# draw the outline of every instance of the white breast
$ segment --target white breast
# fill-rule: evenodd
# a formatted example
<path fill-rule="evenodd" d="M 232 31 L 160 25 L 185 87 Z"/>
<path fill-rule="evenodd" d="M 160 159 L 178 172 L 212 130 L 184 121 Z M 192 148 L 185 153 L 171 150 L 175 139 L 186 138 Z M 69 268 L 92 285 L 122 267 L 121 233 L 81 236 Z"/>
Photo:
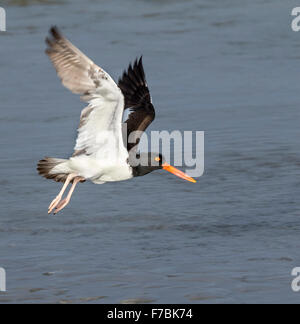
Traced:
<path fill-rule="evenodd" d="M 95 183 L 102 183 L 107 182 L 127 180 L 133 177 L 132 173 L 132 169 L 129 165 L 126 160 L 112 162 L 111 160 L 103 159 L 99 159 L 94 156 L 79 155 L 81 156 L 71 157 L 67 162 L 68 164 L 68 168 L 80 176 L 84 177 L 85 179 L 90 180 Z"/>
<path fill-rule="evenodd" d="M 120 181 L 131 179 L 133 177 L 132 173 L 132 169 L 127 165 L 126 166 L 122 165 L 115 165 L 117 166 L 113 166 L 105 168 L 101 170 L 101 174 L 96 178 L 91 179 L 92 182 L 97 183 Z"/>

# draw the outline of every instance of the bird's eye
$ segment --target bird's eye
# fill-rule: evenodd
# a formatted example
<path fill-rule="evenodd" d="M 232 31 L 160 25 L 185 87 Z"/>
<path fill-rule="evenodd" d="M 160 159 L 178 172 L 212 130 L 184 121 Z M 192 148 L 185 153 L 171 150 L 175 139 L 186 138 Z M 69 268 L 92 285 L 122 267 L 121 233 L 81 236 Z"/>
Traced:
<path fill-rule="evenodd" d="M 159 162 L 160 161 L 160 157 L 155 157 L 155 161 Z"/>

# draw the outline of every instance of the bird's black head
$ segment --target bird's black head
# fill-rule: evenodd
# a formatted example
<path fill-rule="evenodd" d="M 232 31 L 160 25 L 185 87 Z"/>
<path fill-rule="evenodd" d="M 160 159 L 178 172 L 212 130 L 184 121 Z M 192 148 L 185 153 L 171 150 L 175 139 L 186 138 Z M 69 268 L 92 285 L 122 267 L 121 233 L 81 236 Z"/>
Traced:
<path fill-rule="evenodd" d="M 195 182 L 197 181 L 190 177 L 186 174 L 165 162 L 165 159 L 162 154 L 156 153 L 141 153 L 134 156 L 134 162 L 131 154 L 131 161 L 129 163 L 132 167 L 134 177 L 143 176 L 151 172 L 156 170 L 163 169 L 181 178 L 191 182 Z"/>
<path fill-rule="evenodd" d="M 141 153 L 136 155 L 136 158 L 135 163 L 129 163 L 132 165 L 133 173 L 134 176 L 142 176 L 156 170 L 162 169 L 164 164 L 165 164 L 165 160 L 161 153 L 155 153 L 149 152 L 151 153 Z"/>

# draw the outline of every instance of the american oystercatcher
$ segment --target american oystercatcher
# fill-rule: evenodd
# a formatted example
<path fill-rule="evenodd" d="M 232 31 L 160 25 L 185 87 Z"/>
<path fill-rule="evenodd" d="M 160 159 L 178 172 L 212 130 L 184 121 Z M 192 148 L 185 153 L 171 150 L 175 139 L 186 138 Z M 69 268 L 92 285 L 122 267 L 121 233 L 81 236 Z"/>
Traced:
<path fill-rule="evenodd" d="M 142 134 L 155 118 L 155 112 L 145 77 L 142 61 L 142 57 L 132 65 L 124 72 L 117 85 L 107 72 L 98 66 L 62 35 L 56 27 L 51 27 L 50 36 L 46 39 L 47 47 L 46 52 L 53 64 L 64 86 L 76 94 L 80 94 L 82 99 L 89 105 L 82 110 L 74 154 L 68 159 L 63 159 L 47 157 L 38 162 L 37 170 L 43 177 L 64 183 L 62 189 L 49 206 L 48 213 L 57 213 L 67 205 L 77 184 L 89 180 L 97 184 L 108 182 L 125 180 L 139 176 L 143 176 L 155 170 L 163 169 L 191 182 L 197 181 L 167 163 L 162 155 L 158 153 L 138 153 L 137 148 Z M 122 123 L 123 111 L 129 108 L 130 113 L 126 121 Z M 66 198 L 62 199 L 65 191 L 70 183 L 72 184 Z M 124 125 L 127 132 L 124 137 Z M 125 137 L 131 139 L 125 141 Z"/>

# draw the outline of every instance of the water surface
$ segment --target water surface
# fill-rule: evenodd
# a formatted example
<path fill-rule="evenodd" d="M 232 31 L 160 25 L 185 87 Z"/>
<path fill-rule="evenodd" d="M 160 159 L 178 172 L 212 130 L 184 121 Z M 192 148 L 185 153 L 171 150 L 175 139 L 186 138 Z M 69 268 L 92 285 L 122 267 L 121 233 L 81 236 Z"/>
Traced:
<path fill-rule="evenodd" d="M 0 35 L 0 92 L 1 96 L 0 133 L 1 156 L 0 161 L 0 266 L 7 270 L 7 292 L 0 294 L 0 303 L 109 303 L 132 302 L 158 303 L 299 303 L 300 295 L 291 291 L 291 269 L 300 265 L 299 156 L 300 117 L 299 98 L 300 34 L 291 31 L 291 9 L 297 5 L 296 1 L 267 1 L 207 0 L 173 1 L 169 0 L 87 1 L 3 1 L 7 12 L 7 32 Z M 103 185 L 83 184 L 76 190 L 71 205 L 56 216 L 47 216 L 47 206 L 57 193 L 61 185 L 40 178 L 35 171 L 36 162 L 44 156 L 68 157 L 72 153 L 80 111 L 85 105 L 62 87 L 44 52 L 44 38 L 52 24 L 60 26 L 65 34 L 116 79 L 136 56 L 143 54 L 147 77 L 158 117 L 148 130 L 205 130 L 205 175 L 194 185 L 160 171 L 140 179 Z"/>

